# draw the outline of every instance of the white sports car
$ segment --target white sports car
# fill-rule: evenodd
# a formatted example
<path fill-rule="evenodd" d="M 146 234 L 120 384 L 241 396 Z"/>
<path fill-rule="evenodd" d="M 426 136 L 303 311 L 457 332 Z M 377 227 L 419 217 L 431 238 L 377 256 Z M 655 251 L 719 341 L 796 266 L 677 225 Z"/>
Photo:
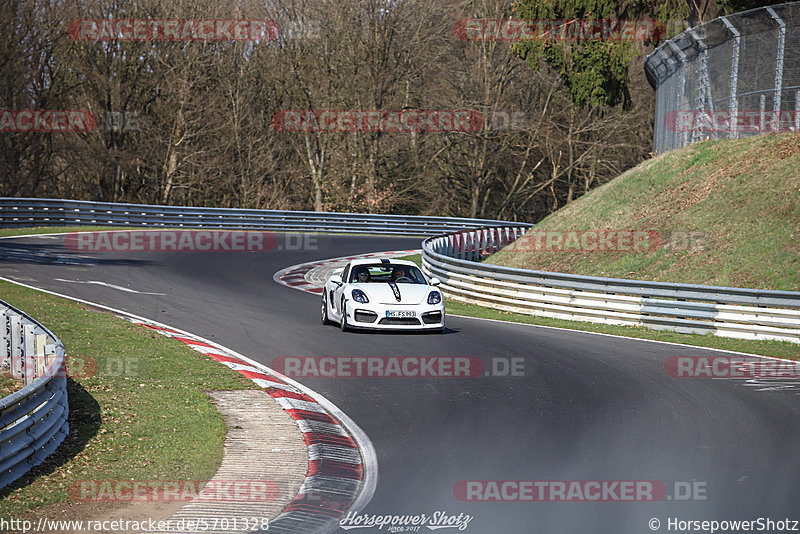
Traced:
<path fill-rule="evenodd" d="M 322 293 L 321 316 L 323 325 L 338 322 L 343 332 L 352 329 L 423 330 L 436 330 L 441 332 L 444 328 L 445 311 L 442 293 L 435 287 L 441 283 L 436 277 L 429 279 L 412 261 L 380 259 L 360 259 L 351 261 L 345 268 L 336 269 L 326 282 Z"/>

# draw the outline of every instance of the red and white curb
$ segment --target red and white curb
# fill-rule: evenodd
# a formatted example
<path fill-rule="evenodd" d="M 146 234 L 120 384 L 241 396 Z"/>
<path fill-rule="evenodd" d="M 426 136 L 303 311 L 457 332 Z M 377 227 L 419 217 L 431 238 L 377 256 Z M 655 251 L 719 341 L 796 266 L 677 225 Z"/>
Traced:
<path fill-rule="evenodd" d="M 324 283 L 328 273 L 337 267 L 346 265 L 351 260 L 367 258 L 373 258 L 377 259 L 411 255 L 422 252 L 418 249 L 414 250 L 379 252 L 336 258 L 300 264 L 288 267 L 277 272 L 273 277 L 276 282 L 289 287 L 310 293 L 322 294 Z M 320 271 L 326 274 L 322 276 L 319 275 Z"/>
<path fill-rule="evenodd" d="M 308 449 L 309 463 L 305 480 L 296 496 L 269 525 L 269 531 L 284 534 L 323 534 L 338 530 L 338 520 L 351 510 L 357 511 L 363 509 L 373 496 L 377 483 L 377 457 L 371 442 L 364 432 L 345 414 L 326 398 L 294 380 L 217 343 L 182 330 L 110 307 L 43 289 L 3 277 L 2 280 L 108 311 L 123 319 L 177 340 L 238 372 L 264 389 L 298 425 Z"/>
<path fill-rule="evenodd" d="M 339 519 L 344 516 L 354 503 L 362 484 L 364 468 L 359 447 L 338 419 L 332 415 L 312 396 L 289 384 L 284 376 L 267 368 L 257 367 L 250 362 L 234 355 L 222 347 L 202 338 L 148 321 L 137 320 L 120 316 L 134 323 L 154 330 L 164 335 L 178 340 L 241 374 L 263 388 L 299 426 L 308 447 L 309 463 L 306 479 L 297 495 L 269 525 L 270 532 L 289 533 L 317 533 L 324 532 Z"/>

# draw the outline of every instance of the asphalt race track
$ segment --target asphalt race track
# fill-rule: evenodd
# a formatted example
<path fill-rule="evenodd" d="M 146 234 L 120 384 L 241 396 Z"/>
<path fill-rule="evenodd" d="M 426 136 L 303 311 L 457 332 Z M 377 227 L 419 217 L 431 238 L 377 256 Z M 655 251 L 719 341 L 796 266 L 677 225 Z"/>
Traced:
<path fill-rule="evenodd" d="M 279 269 L 302 262 L 367 252 L 419 248 L 420 239 L 355 236 L 321 236 L 305 250 L 240 253 L 223 252 L 99 253 L 71 252 L 59 236 L 0 240 L 0 276 L 144 316 L 213 340 L 267 365 L 280 356 L 463 356 L 480 358 L 487 371 L 517 357 L 525 376 L 485 376 L 474 378 L 307 378 L 297 379 L 329 398 L 370 436 L 378 456 L 379 486 L 364 514 L 431 514 L 436 511 L 473 516 L 465 531 L 474 534 L 651 533 L 650 518 L 660 519 L 660 531 L 668 531 L 668 520 L 800 520 L 800 429 L 800 387 L 763 388 L 744 380 L 672 378 L 663 370 L 669 356 L 720 354 L 707 350 L 576 332 L 448 316 L 445 334 L 380 334 L 342 333 L 335 326 L 323 327 L 319 319 L 319 297 L 276 284 L 271 277 Z M 460 481 L 661 481 L 668 492 L 659 502 L 462 502 L 453 494 Z M 675 482 L 682 490 L 694 483 L 699 499 L 679 500 Z M 291 238 L 278 234 L 278 244 Z"/>

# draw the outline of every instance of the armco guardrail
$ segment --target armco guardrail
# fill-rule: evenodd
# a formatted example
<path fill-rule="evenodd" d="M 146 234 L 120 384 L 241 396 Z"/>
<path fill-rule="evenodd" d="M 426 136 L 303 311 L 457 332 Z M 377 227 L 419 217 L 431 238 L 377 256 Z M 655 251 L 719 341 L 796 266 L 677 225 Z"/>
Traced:
<path fill-rule="evenodd" d="M 41 464 L 63 441 L 69 432 L 64 350 L 63 345 L 51 332 L 22 312 L 0 301 L 0 322 L 2 326 L 2 357 L 0 369 L 11 372 L 13 377 L 24 379 L 26 385 L 21 389 L 0 400 L 0 489 L 4 488 L 37 465 Z"/>
<path fill-rule="evenodd" d="M 261 230 L 348 233 L 363 233 L 397 235 L 434 235 L 469 228 L 508 225 L 509 221 L 440 217 L 291 211 L 167 206 L 24 198 L 0 198 L 0 227 L 59 226 L 88 226 L 167 227 L 200 227 L 208 229 L 246 229 Z"/>
<path fill-rule="evenodd" d="M 423 243 L 422 253 L 423 271 L 442 280 L 442 289 L 449 298 L 509 311 L 565 319 L 624 325 L 644 326 L 655 329 L 749 339 L 769 339 L 800 343 L 800 292 L 747 289 L 605 278 L 519 269 L 481 263 L 474 261 L 498 250 L 523 233 L 525 228 L 495 227 L 428 238 Z"/>

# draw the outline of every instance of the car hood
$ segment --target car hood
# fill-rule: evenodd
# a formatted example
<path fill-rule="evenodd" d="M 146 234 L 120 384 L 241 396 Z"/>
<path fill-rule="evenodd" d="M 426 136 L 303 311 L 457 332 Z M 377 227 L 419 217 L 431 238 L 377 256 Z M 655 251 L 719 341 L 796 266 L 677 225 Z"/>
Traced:
<path fill-rule="evenodd" d="M 380 283 L 365 283 L 363 284 L 352 284 L 353 287 L 360 289 L 366 293 L 370 301 L 390 305 L 407 304 L 411 305 L 419 304 L 425 301 L 432 287 L 426 284 L 414 284 L 402 283 L 398 284 Z M 397 301 L 392 285 L 396 288 L 400 294 L 401 300 Z"/>

